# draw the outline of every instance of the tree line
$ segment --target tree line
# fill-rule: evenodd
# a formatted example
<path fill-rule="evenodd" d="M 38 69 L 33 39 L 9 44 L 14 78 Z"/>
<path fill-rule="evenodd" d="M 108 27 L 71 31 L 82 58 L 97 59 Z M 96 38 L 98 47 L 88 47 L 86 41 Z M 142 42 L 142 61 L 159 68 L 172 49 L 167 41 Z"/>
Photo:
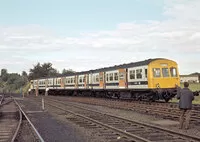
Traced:
<path fill-rule="evenodd" d="M 61 74 L 59 71 L 53 67 L 52 63 L 46 63 L 42 64 L 38 63 L 32 67 L 29 71 L 29 73 L 25 72 L 27 71 L 22 71 L 22 73 L 21 74 L 17 73 L 8 73 L 7 69 L 1 69 L 0 84 L 0 92 L 4 92 L 6 89 L 6 92 L 12 92 L 16 90 L 18 90 L 24 86 L 26 86 L 30 80 L 39 78 L 44 77 L 53 77 L 61 75 L 64 75 L 76 72 L 70 69 L 63 69 Z"/>

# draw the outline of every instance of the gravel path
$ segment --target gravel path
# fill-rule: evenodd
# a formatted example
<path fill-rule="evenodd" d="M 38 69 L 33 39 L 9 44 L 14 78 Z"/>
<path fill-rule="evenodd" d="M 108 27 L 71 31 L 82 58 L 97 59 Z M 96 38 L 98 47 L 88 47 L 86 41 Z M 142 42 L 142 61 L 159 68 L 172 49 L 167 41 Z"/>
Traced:
<path fill-rule="evenodd" d="M 54 117 L 49 113 L 46 111 L 47 112 L 42 112 L 41 106 L 40 106 L 27 98 L 26 98 L 18 100 L 22 107 L 26 112 L 29 112 L 28 115 L 30 119 L 40 134 L 46 142 L 84 142 L 88 141 L 86 137 L 85 139 L 84 133 L 83 135 L 80 130 L 73 126 L 72 124 L 60 121 Z"/>

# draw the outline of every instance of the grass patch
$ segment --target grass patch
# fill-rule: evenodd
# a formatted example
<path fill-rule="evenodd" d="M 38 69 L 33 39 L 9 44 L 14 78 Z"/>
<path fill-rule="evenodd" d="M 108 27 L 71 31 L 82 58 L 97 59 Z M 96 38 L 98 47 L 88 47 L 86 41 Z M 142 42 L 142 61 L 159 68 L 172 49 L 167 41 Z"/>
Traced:
<path fill-rule="evenodd" d="M 22 92 L 26 94 L 27 94 L 31 84 L 29 83 L 26 84 L 26 85 L 22 87 Z M 19 94 L 20 94 L 20 92 L 21 94 L 20 89 L 19 89 L 14 92 Z"/>
<path fill-rule="evenodd" d="M 189 85 L 189 89 L 193 91 L 200 91 L 200 83 L 190 83 Z M 184 87 L 182 82 L 180 86 L 181 86 L 182 89 Z"/>
<path fill-rule="evenodd" d="M 190 83 L 189 88 L 190 90 L 195 91 L 200 91 L 200 83 Z M 195 104 L 200 104 L 200 96 L 195 96 L 195 98 L 192 103 Z M 179 101 L 175 98 L 174 98 L 169 102 L 177 102 Z M 182 89 L 183 87 L 183 83 L 182 82 L 180 86 L 181 86 Z"/>

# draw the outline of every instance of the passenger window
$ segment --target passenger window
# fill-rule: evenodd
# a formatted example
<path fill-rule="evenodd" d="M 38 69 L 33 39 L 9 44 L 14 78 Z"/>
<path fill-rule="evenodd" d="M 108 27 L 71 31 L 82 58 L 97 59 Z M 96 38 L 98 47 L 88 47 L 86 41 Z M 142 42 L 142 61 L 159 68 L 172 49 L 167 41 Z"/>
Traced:
<path fill-rule="evenodd" d="M 170 67 L 170 72 L 172 77 L 177 77 L 177 72 L 176 68 L 172 67 L 171 69 Z"/>
<path fill-rule="evenodd" d="M 99 75 L 96 75 L 96 82 L 99 82 Z"/>
<path fill-rule="evenodd" d="M 115 81 L 118 81 L 118 73 L 114 73 L 114 77 Z"/>
<path fill-rule="evenodd" d="M 156 77 L 161 77 L 160 68 L 153 68 L 153 76 Z"/>
<path fill-rule="evenodd" d="M 145 78 L 147 78 L 147 69 L 145 69 Z"/>
<path fill-rule="evenodd" d="M 169 72 L 168 68 L 162 68 L 162 73 L 163 77 L 169 77 Z"/>
<path fill-rule="evenodd" d="M 129 71 L 130 77 L 130 79 L 135 79 L 135 70 L 131 70 Z"/>
<path fill-rule="evenodd" d="M 80 77 L 79 82 L 82 83 L 82 77 Z"/>
<path fill-rule="evenodd" d="M 113 73 L 110 73 L 110 81 L 113 81 Z"/>
<path fill-rule="evenodd" d="M 137 79 L 141 79 L 142 77 L 142 69 L 137 69 L 136 72 Z"/>

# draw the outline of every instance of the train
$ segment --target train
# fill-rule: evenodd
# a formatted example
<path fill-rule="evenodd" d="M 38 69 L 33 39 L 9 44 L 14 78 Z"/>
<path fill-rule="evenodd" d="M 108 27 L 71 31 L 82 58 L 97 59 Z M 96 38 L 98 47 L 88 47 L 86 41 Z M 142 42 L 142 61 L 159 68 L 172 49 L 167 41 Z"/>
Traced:
<path fill-rule="evenodd" d="M 31 92 L 38 94 L 43 94 L 48 93 L 48 95 L 60 95 L 79 96 L 102 97 L 106 98 L 127 99 L 136 100 L 159 101 L 163 101 L 167 102 L 175 96 L 177 91 L 177 86 L 180 86 L 180 80 L 178 68 L 178 64 L 174 61 L 169 59 L 163 58 L 154 58 L 141 61 L 134 62 L 102 68 L 91 70 L 79 72 L 72 73 L 65 75 L 52 77 L 40 78 L 31 80 L 31 84 L 30 88 Z"/>

